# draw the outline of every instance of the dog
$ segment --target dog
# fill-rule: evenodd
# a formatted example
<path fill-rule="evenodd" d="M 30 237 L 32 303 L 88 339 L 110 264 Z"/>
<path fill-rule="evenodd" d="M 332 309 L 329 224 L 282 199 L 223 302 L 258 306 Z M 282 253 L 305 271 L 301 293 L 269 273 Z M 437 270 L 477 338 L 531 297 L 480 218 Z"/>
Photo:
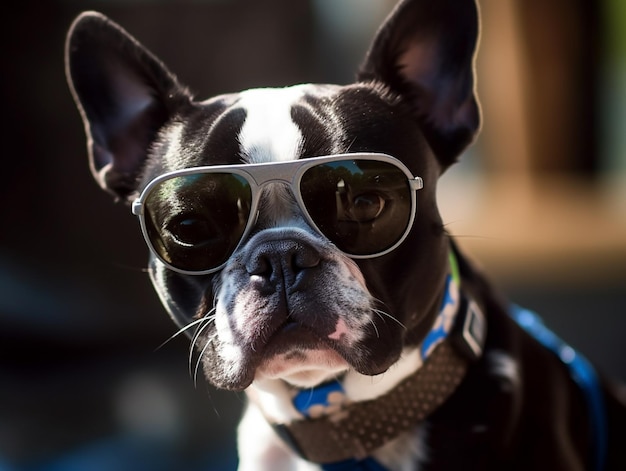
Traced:
<path fill-rule="evenodd" d="M 215 387 L 246 392 L 247 406 L 238 430 L 239 470 L 564 470 L 626 470 L 626 408 L 616 386 L 598 375 L 584 357 L 556 337 L 534 313 L 509 304 L 461 252 L 444 229 L 435 198 L 438 178 L 454 163 L 480 130 L 480 113 L 475 91 L 474 62 L 479 33 L 479 13 L 474 0 L 401 0 L 378 31 L 352 85 L 307 84 L 277 89 L 253 89 L 197 101 L 158 58 L 114 22 L 97 12 L 83 12 L 70 27 L 66 47 L 66 66 L 70 87 L 85 124 L 91 170 L 100 186 L 128 205 L 139 221 L 150 252 L 149 277 L 170 316 L 197 348 L 205 376 Z"/>

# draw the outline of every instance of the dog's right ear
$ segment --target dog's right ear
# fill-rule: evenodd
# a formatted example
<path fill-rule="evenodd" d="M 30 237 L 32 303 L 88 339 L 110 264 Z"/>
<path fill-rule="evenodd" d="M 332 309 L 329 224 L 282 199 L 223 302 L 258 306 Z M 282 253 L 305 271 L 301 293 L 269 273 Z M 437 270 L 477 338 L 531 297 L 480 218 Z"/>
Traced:
<path fill-rule="evenodd" d="M 118 198 L 127 199 L 136 189 L 138 177 L 146 161 L 147 153 L 159 130 L 172 116 L 179 107 L 191 100 L 190 95 L 160 61 L 125 31 L 102 14 L 94 12 L 85 12 L 76 19 L 69 30 L 65 49 L 66 72 L 69 84 L 85 125 L 91 169 L 99 184 Z"/>
<path fill-rule="evenodd" d="M 444 169 L 451 165 L 462 151 L 474 138 L 480 126 L 480 112 L 474 89 L 474 56 L 479 33 L 479 18 L 476 0 L 401 0 L 377 33 L 358 76 L 361 81 L 379 81 L 398 94 L 413 108 L 414 114 L 422 126 L 422 130 Z"/>

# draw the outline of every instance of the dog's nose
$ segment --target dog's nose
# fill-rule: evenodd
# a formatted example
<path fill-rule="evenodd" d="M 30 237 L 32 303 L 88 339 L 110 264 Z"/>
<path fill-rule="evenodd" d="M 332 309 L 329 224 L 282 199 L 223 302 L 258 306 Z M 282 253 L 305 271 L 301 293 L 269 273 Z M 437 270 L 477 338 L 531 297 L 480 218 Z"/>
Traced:
<path fill-rule="evenodd" d="M 310 244 L 305 241 L 288 238 L 267 240 L 259 243 L 250 253 L 246 265 L 247 272 L 261 282 L 264 288 L 274 290 L 284 283 L 284 289 L 290 291 L 302 288 L 312 270 L 320 264 L 321 258 L 319 252 Z"/>

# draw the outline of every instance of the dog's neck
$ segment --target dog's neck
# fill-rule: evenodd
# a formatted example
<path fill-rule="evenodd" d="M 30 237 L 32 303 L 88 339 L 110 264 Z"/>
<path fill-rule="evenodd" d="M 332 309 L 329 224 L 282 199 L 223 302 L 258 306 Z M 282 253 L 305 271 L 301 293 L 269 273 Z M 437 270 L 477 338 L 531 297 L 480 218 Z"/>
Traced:
<path fill-rule="evenodd" d="M 384 373 L 376 376 L 365 376 L 351 369 L 336 380 L 341 397 L 339 403 L 333 403 L 328 412 L 332 413 L 336 408 L 348 404 L 371 400 L 385 395 L 407 378 L 416 373 L 428 360 L 435 347 L 449 337 L 457 319 L 461 305 L 460 277 L 454 253 L 450 251 L 449 262 L 449 271 L 446 281 L 439 314 L 420 345 L 405 349 L 399 361 Z M 259 406 L 270 423 L 284 424 L 303 419 L 306 415 L 294 405 L 294 398 L 300 397 L 305 398 L 314 396 L 317 388 L 298 389 L 281 380 L 273 379 L 261 379 L 255 381 L 247 391 L 249 398 Z M 325 415 L 323 410 L 314 415 Z"/>

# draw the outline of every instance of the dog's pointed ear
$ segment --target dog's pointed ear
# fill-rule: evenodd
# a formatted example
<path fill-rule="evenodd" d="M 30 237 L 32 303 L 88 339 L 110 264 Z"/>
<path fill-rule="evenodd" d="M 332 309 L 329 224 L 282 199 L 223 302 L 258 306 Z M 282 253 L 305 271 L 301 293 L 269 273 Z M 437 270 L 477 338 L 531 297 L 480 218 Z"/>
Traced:
<path fill-rule="evenodd" d="M 403 0 L 394 9 L 378 32 L 357 77 L 362 81 L 380 81 L 411 104 L 429 143 L 444 169 L 456 161 L 457 157 L 474 138 L 480 126 L 480 113 L 474 90 L 474 57 L 479 31 L 479 18 L 475 0 Z"/>
<path fill-rule="evenodd" d="M 148 151 L 161 127 L 171 118 L 177 108 L 192 99 L 188 93 L 162 63 L 124 30 L 103 15 L 95 12 L 84 12 L 74 21 L 68 33 L 65 52 L 66 72 L 69 84 L 85 125 L 91 169 L 96 179 L 101 186 L 119 198 L 126 199 L 136 190 L 138 176 L 145 164 Z"/>

